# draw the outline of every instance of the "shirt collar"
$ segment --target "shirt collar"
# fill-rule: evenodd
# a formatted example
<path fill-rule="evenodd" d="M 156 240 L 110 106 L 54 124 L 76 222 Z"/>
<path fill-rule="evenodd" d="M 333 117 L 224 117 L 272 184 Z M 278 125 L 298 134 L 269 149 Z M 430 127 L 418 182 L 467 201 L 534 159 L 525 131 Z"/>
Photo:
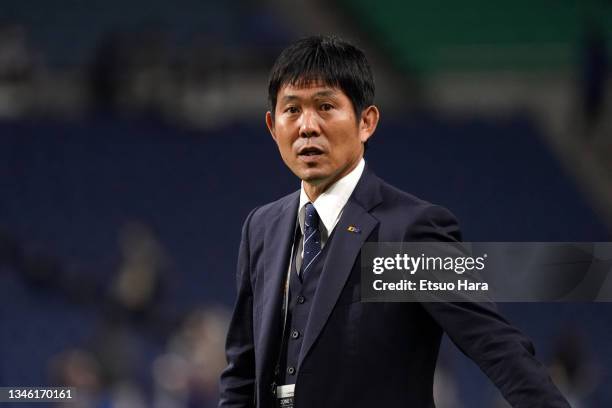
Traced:
<path fill-rule="evenodd" d="M 363 172 L 365 166 L 365 162 L 362 157 L 357 166 L 349 173 L 337 181 L 318 197 L 313 204 L 325 228 L 326 236 L 330 235 L 338 220 L 343 209 L 354 190 Z M 304 228 L 304 205 L 310 201 L 304 189 L 302 181 L 300 196 L 298 217 L 300 227 L 303 234 Z"/>

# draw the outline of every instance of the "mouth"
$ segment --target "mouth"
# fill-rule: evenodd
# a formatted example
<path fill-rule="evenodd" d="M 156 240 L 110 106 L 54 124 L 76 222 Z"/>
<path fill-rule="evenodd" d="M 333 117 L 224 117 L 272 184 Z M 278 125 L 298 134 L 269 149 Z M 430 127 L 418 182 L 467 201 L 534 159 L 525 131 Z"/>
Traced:
<path fill-rule="evenodd" d="M 298 156 L 318 156 L 323 154 L 324 152 L 323 150 L 315 146 L 308 146 L 301 148 L 298 152 Z"/>

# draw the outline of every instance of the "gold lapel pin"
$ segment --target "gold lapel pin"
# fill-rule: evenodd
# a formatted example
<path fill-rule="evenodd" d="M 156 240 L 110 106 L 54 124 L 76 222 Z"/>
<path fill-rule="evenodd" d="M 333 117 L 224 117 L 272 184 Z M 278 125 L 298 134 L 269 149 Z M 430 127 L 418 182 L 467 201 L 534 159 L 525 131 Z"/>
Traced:
<path fill-rule="evenodd" d="M 354 233 L 360 233 L 361 231 L 358 227 L 351 225 L 347 227 L 347 231 Z"/>

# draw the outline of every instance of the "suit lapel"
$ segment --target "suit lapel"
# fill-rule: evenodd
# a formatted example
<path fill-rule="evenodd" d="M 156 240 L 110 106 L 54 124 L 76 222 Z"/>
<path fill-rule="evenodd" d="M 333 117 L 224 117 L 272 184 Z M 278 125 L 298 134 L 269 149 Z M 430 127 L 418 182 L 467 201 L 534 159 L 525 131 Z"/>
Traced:
<path fill-rule="evenodd" d="M 351 272 L 361 248 L 378 223 L 377 219 L 367 212 L 381 202 L 380 189 L 380 180 L 366 168 L 363 175 L 346 205 L 339 221 L 334 230 L 333 237 L 329 243 L 328 252 L 305 330 L 303 343 L 298 361 L 298 369 L 324 327 Z M 352 232 L 347 229 L 351 226 L 358 226 L 360 232 Z"/>
<path fill-rule="evenodd" d="M 257 364 L 259 374 L 272 371 L 276 362 L 281 332 L 281 309 L 283 290 L 283 285 L 287 272 L 289 256 L 292 244 L 299 199 L 299 191 L 290 196 L 276 218 L 272 220 L 266 230 L 264 244 L 264 282 L 262 314 L 261 320 L 262 324 L 258 341 L 262 351 L 261 360 L 265 365 Z"/>

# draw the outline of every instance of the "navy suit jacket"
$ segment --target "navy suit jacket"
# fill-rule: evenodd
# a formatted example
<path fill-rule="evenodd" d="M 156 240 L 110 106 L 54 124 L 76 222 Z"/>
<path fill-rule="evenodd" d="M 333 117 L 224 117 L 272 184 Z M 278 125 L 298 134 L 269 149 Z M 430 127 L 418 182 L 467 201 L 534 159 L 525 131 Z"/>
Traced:
<path fill-rule="evenodd" d="M 366 167 L 335 228 L 314 299 L 305 331 L 297 368 L 295 398 L 296 408 L 379 407 L 387 406 L 424 408 L 434 406 L 432 394 L 434 372 L 442 333 L 446 333 L 459 349 L 477 363 L 514 407 L 570 407 L 550 379 L 544 366 L 534 358 L 534 351 L 531 342 L 498 314 L 493 304 L 479 303 L 360 303 L 360 251 L 365 242 L 454 241 L 461 239 L 457 220 L 448 210 L 421 200 L 389 185 L 377 177 Z M 220 407 L 273 407 L 271 384 L 281 338 L 281 301 L 299 200 L 299 191 L 252 211 L 244 224 L 238 260 L 237 278 L 238 294 L 227 338 L 226 349 L 228 364 L 220 379 Z M 346 231 L 350 225 L 359 227 L 360 233 Z"/>

